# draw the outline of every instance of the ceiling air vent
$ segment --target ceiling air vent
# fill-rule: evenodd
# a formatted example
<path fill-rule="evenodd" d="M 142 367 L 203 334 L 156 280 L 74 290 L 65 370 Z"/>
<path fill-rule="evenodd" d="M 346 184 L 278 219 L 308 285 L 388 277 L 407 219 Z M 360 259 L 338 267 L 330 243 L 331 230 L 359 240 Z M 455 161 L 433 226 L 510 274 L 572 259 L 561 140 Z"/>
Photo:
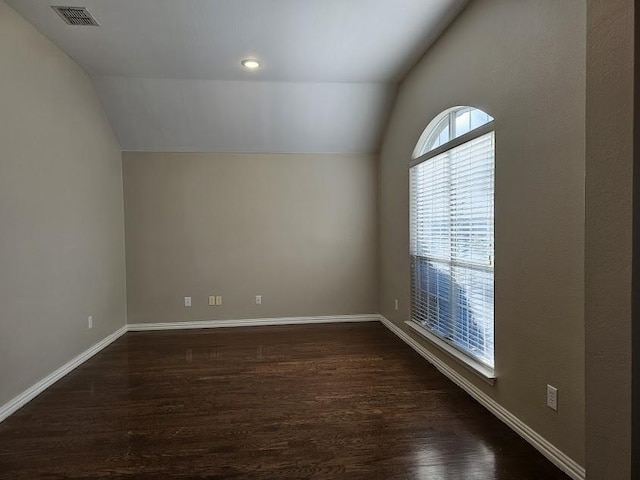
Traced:
<path fill-rule="evenodd" d="M 92 16 L 85 7 L 51 6 L 65 22 L 70 25 L 83 26 L 99 26 L 98 22 Z"/>

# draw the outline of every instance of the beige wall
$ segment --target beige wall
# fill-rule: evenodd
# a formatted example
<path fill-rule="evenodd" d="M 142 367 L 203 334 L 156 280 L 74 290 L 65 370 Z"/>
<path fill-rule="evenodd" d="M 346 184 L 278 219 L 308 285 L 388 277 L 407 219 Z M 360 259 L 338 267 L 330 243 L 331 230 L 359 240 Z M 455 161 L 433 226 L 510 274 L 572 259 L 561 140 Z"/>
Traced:
<path fill-rule="evenodd" d="M 86 73 L 4 3 L 0 1 L 0 364 L 0 406 L 69 360 L 126 323 L 122 192 L 120 150 Z M 95 326 L 91 331 L 86 327 L 89 314 L 95 317 Z"/>
<path fill-rule="evenodd" d="M 408 159 L 424 127 L 441 111 L 455 105 L 474 105 L 495 116 L 496 134 L 496 269 L 495 306 L 497 383 L 492 388 L 423 341 L 435 353 L 533 429 L 579 463 L 584 464 L 584 249 L 585 99 L 585 2 L 578 0 L 548 1 L 485 0 L 472 2 L 402 83 L 382 148 L 380 168 L 380 205 L 381 313 L 407 331 L 403 321 L 409 318 L 408 195 Z M 546 383 L 559 387 L 559 411 L 555 412 L 545 406 Z M 400 311 L 394 311 L 393 302 L 400 299 Z"/>
<path fill-rule="evenodd" d="M 127 262 L 128 314 L 130 323 L 373 313 L 378 311 L 376 218 L 377 158 L 371 155 L 302 155 L 162 153 L 123 153 Z M 223 295 L 224 306 L 211 307 L 207 305 L 208 295 Z M 192 308 L 183 306 L 183 296 L 192 296 Z M 263 295 L 263 305 L 255 305 L 255 295 Z"/>
<path fill-rule="evenodd" d="M 634 0 L 588 0 L 586 129 L 587 133 L 586 154 L 585 323 L 586 331 L 586 447 L 588 480 L 631 479 L 631 326 L 632 304 L 631 276 L 632 260 L 633 180 L 634 16 Z"/>

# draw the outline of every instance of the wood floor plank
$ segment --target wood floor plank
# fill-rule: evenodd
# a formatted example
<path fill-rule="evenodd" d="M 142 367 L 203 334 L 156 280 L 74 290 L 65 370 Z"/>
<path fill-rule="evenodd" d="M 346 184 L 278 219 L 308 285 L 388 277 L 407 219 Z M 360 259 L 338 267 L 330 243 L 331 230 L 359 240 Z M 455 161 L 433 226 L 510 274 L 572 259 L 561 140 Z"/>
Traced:
<path fill-rule="evenodd" d="M 0 479 L 132 478 L 153 479 L 306 479 L 551 480 L 568 478 L 534 449 L 378 323 L 365 323 L 128 333 L 47 390 L 0 425 Z"/>

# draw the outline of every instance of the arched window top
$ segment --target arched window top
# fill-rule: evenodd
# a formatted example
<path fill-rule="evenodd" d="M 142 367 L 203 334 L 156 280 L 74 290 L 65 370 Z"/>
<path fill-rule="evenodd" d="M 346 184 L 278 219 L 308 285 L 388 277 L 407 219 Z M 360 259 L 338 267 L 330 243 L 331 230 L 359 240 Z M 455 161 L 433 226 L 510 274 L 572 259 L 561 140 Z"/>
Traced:
<path fill-rule="evenodd" d="M 484 111 L 473 107 L 465 106 L 458 106 L 446 110 L 438 115 L 431 121 L 422 134 L 413 152 L 413 159 L 417 158 L 457 138 L 481 127 L 495 120 Z"/>

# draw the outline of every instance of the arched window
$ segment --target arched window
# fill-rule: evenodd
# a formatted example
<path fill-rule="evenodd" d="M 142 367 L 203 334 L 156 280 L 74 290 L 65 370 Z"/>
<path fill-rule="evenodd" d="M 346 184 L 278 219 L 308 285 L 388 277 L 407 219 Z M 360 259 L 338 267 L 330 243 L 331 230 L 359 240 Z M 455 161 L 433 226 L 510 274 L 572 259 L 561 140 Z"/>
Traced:
<path fill-rule="evenodd" d="M 440 114 L 427 126 L 416 146 L 410 168 L 410 241 L 412 286 L 411 325 L 436 343 L 489 377 L 493 377 L 494 353 L 494 119 L 484 112 L 472 107 L 455 107 Z"/>
<path fill-rule="evenodd" d="M 493 121 L 493 118 L 481 110 L 471 107 L 454 107 L 443 112 L 431 121 L 421 136 L 414 151 L 413 158 L 419 157 L 432 150 L 482 126 Z"/>

